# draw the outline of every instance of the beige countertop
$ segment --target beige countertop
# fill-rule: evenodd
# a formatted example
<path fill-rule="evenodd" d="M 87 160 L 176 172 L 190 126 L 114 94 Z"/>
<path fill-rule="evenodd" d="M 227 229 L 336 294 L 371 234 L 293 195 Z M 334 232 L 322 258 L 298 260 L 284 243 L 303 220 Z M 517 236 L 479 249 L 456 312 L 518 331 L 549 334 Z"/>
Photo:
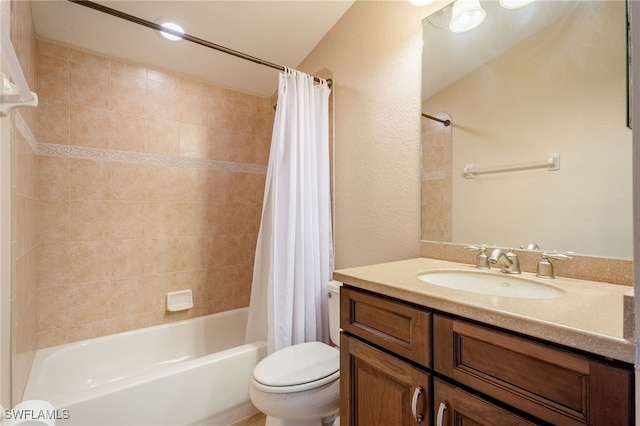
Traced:
<path fill-rule="evenodd" d="M 527 299 L 486 295 L 451 289 L 430 284 L 416 278 L 422 273 L 434 270 L 461 270 L 505 276 L 497 270 L 485 271 L 476 268 L 472 265 L 424 258 L 406 260 L 334 271 L 334 279 L 350 285 L 447 313 L 488 324 L 632 364 L 635 360 L 635 344 L 623 337 L 623 295 L 633 288 L 628 286 L 565 278 L 541 279 L 530 273 L 524 272 L 517 276 L 562 289 L 566 294 L 556 299 Z"/>

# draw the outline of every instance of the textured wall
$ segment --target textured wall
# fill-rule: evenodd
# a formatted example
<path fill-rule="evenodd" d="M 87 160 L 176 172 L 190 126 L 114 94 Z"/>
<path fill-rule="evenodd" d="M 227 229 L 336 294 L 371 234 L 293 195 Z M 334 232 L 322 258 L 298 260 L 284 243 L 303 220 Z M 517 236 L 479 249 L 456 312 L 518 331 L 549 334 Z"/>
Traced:
<path fill-rule="evenodd" d="M 421 19 L 436 8 L 416 7 L 404 1 L 356 1 L 299 67 L 310 73 L 325 67 L 334 72 L 335 126 L 335 223 L 336 267 L 341 268 L 420 256 L 420 97 L 421 63 Z"/>

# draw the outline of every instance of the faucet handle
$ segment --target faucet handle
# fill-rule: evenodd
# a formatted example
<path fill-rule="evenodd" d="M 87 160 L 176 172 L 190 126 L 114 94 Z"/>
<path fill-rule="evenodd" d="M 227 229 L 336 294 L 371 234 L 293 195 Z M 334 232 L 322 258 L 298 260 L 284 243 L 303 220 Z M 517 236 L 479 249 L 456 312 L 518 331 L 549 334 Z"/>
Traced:
<path fill-rule="evenodd" d="M 540 248 L 537 243 L 533 242 L 529 242 L 531 243 L 526 244 L 526 246 L 520 246 L 520 249 L 531 250 L 540 250 Z"/>
<path fill-rule="evenodd" d="M 566 254 L 555 251 L 550 253 L 544 252 L 541 255 L 541 259 L 538 265 L 537 269 L 536 276 L 542 278 L 555 278 L 554 270 L 553 265 L 548 259 L 561 260 L 569 260 L 573 258 Z"/>
<path fill-rule="evenodd" d="M 541 256 L 546 257 L 550 259 L 561 260 L 568 260 L 573 259 L 573 257 L 565 253 L 559 252 L 556 250 L 552 251 L 554 252 L 543 252 Z M 573 252 L 569 252 L 567 253 L 571 253 Z"/>
<path fill-rule="evenodd" d="M 486 253 L 486 245 L 476 246 L 472 245 L 468 245 L 463 248 L 470 250 L 478 250 L 479 252 L 476 259 L 476 263 L 475 267 L 479 269 L 490 269 L 490 265 L 488 261 L 488 257 Z"/>

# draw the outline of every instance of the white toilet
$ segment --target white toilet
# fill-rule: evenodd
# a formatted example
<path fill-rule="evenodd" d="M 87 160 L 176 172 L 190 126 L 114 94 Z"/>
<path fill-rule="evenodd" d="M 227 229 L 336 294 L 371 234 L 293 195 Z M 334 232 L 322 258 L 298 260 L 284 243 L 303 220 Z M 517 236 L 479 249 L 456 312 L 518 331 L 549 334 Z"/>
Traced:
<path fill-rule="evenodd" d="M 265 426 L 339 426 L 339 400 L 340 387 L 339 382 L 339 349 L 320 342 L 309 342 L 296 345 L 274 352 L 258 363 L 254 370 L 250 393 L 251 402 L 267 416 Z M 330 338 L 334 344 L 339 345 L 339 331 L 340 303 L 339 299 L 340 283 L 332 281 L 329 285 L 328 297 Z"/>

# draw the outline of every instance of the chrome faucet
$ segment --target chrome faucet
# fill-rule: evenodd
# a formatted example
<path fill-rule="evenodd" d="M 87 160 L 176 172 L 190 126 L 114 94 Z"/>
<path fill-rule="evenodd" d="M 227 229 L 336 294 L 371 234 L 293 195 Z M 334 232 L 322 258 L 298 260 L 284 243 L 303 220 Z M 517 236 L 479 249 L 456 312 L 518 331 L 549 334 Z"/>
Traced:
<path fill-rule="evenodd" d="M 505 273 L 514 274 L 520 274 L 521 272 L 519 260 L 517 254 L 511 248 L 508 252 L 500 248 L 495 248 L 492 252 L 487 261 L 492 265 L 500 264 L 501 272 Z"/>

